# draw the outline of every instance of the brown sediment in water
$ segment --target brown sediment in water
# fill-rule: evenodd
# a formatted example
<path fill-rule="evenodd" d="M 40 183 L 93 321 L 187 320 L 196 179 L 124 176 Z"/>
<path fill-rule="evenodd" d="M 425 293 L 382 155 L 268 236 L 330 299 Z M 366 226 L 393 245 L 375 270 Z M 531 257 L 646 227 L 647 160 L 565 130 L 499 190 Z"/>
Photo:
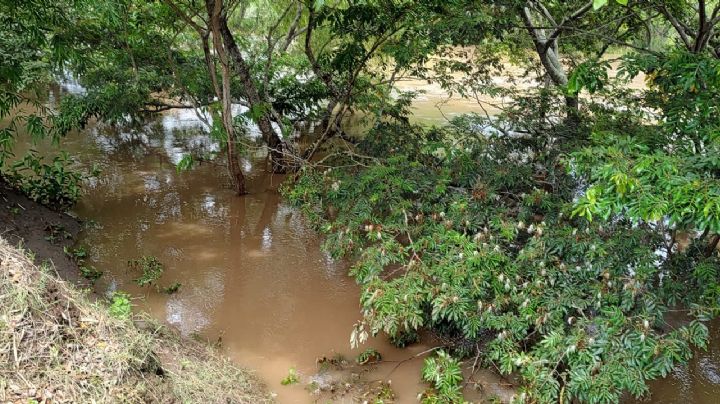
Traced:
<path fill-rule="evenodd" d="M 106 273 L 96 287 L 100 293 L 116 290 L 132 292 L 138 308 L 179 329 L 182 334 L 220 343 L 224 352 L 239 363 L 257 370 L 281 403 L 303 403 L 318 400 L 305 389 L 312 380 L 357 381 L 353 375 L 358 373 L 364 382 L 390 381 L 398 403 L 414 402 L 425 386 L 419 381 L 423 355 L 407 360 L 436 346 L 430 338 L 402 350 L 394 347 L 382 336 L 353 351 L 348 340 L 354 323 L 361 318 L 358 286 L 347 274 L 347 263 L 334 260 L 322 252 L 321 241 L 301 213 L 284 203 L 276 190 L 284 177 L 265 173 L 262 157 L 244 161 L 250 195 L 237 197 L 223 179 L 224 166 L 203 162 L 188 172 L 178 173 L 174 165 L 190 146 L 211 148 L 209 139 L 198 130 L 192 112 L 174 112 L 161 116 L 156 123 L 134 131 L 121 128 L 92 127 L 68 137 L 63 145 L 86 166 L 98 162 L 104 174 L 87 185 L 87 191 L 75 210 L 80 218 L 97 222 L 80 237 L 90 252 L 90 262 Z M 663 393 L 673 388 L 691 389 L 701 403 L 708 403 L 707 394 L 720 394 L 720 382 L 713 380 L 712 366 L 690 366 L 676 385 L 672 378 L 653 382 L 653 391 Z M 132 281 L 138 276 L 128 268 L 127 261 L 145 255 L 155 255 L 166 267 L 159 285 L 183 284 L 177 293 L 168 296 L 152 288 L 141 289 Z M 470 375 L 471 360 L 466 365 L 467 399 L 480 401 L 496 395 L 508 399 L 514 387 L 488 369 Z M 351 364 L 357 354 L 370 346 L 382 353 L 384 362 L 369 368 L 350 367 L 348 371 L 335 376 L 319 372 L 318 358 L 342 356 Z M 291 367 L 296 369 L 302 382 L 285 387 L 280 383 Z M 695 361 L 718 364 L 717 354 L 699 353 Z M 352 396 L 332 396 L 336 402 L 351 402 Z"/>

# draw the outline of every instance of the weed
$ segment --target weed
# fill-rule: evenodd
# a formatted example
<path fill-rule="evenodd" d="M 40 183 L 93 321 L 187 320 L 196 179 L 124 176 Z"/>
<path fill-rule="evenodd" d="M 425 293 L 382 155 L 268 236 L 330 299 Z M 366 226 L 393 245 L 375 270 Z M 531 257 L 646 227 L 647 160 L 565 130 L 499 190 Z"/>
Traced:
<path fill-rule="evenodd" d="M 178 291 L 182 285 L 181 283 L 177 282 L 176 282 L 171 285 L 162 289 L 162 292 L 166 294 L 173 294 L 177 292 L 179 292 Z"/>
<path fill-rule="evenodd" d="M 45 227 L 45 231 L 49 234 L 44 239 L 48 241 L 53 244 L 59 241 L 64 239 L 68 239 L 72 238 L 72 234 L 65 230 L 64 226 L 57 224 L 50 224 Z"/>
<path fill-rule="evenodd" d="M 65 247 L 63 249 L 64 253 L 69 257 L 75 261 L 76 263 L 81 264 L 84 260 L 88 258 L 88 253 L 85 247 L 81 245 L 75 248 Z"/>
<path fill-rule="evenodd" d="M 356 362 L 361 365 L 364 365 L 370 363 L 381 362 L 382 358 L 381 354 L 373 348 L 368 348 L 360 354 L 358 356 L 356 359 Z"/>
<path fill-rule="evenodd" d="M 110 305 L 108 310 L 111 316 L 118 318 L 126 318 L 130 317 L 131 311 L 132 306 L 130 301 L 130 297 L 128 294 L 121 292 L 115 292 L 112 297 Z"/>
<path fill-rule="evenodd" d="M 391 387 L 390 382 L 381 382 L 374 402 L 378 404 L 385 403 L 393 402 L 395 398 L 395 394 Z"/>
<path fill-rule="evenodd" d="M 320 387 L 319 383 L 316 381 L 311 381 L 305 388 L 306 390 L 312 394 L 319 394 L 320 390 L 321 390 Z"/>
<path fill-rule="evenodd" d="M 83 265 L 79 267 L 80 272 L 83 277 L 94 282 L 98 279 L 103 275 L 103 271 L 99 270 L 93 266 L 91 265 L 85 266 L 87 265 Z"/>
<path fill-rule="evenodd" d="M 138 285 L 142 287 L 154 284 L 162 275 L 164 271 L 164 267 L 156 257 L 152 256 L 144 256 L 139 259 L 129 261 L 128 266 L 134 269 L 142 272 L 142 275 L 138 278 L 134 280 Z"/>
<path fill-rule="evenodd" d="M 69 155 L 64 151 L 49 163 L 35 152 L 31 152 L 22 159 L 14 163 L 6 173 L 6 178 L 11 185 L 25 194 L 32 200 L 45 205 L 59 207 L 65 209 L 74 205 L 81 193 L 81 184 L 87 175 L 71 169 L 73 162 Z"/>
<path fill-rule="evenodd" d="M 88 219 L 84 221 L 83 221 L 82 225 L 84 229 L 89 230 L 97 229 L 101 229 L 103 227 L 98 222 L 92 219 Z"/>
<path fill-rule="evenodd" d="M 81 275 L 85 278 L 94 282 L 103 275 L 103 271 L 99 270 L 91 265 L 86 265 L 85 261 L 90 256 L 85 246 L 81 245 L 75 248 L 65 247 L 63 249 L 65 254 L 77 264 Z"/>
<path fill-rule="evenodd" d="M 447 353 L 441 350 L 437 352 L 437 356 L 426 358 L 422 370 L 422 379 L 432 385 L 432 388 L 425 391 L 421 400 L 422 403 L 426 403 L 463 402 L 462 397 L 462 388 L 461 384 L 463 379 L 461 367 L 458 360 L 452 357 Z"/>
<path fill-rule="evenodd" d="M 289 371 L 287 376 L 281 380 L 281 384 L 285 386 L 288 385 L 295 384 L 299 382 L 299 378 L 297 374 L 296 369 L 291 367 Z"/>

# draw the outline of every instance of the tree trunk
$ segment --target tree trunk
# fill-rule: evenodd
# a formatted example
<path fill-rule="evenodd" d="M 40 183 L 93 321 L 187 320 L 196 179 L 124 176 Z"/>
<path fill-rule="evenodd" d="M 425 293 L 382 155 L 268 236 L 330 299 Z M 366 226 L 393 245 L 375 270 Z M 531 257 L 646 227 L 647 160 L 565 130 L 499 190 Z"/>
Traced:
<path fill-rule="evenodd" d="M 226 133 L 226 145 L 227 165 L 229 173 L 239 196 L 246 193 L 245 184 L 245 179 L 241 169 L 236 147 L 238 140 L 233 126 L 231 86 L 230 79 L 230 64 L 227 55 L 223 46 L 220 34 L 220 19 L 221 3 L 209 0 L 206 4 L 209 17 L 210 17 L 210 25 L 213 35 L 213 44 L 217 52 L 221 67 L 222 87 L 220 91 L 221 105 L 221 118 L 223 127 Z M 217 86 L 215 80 L 213 85 Z M 214 71 L 209 72 L 214 75 Z"/>
<path fill-rule="evenodd" d="M 718 234 L 712 236 L 708 244 L 704 253 L 705 258 L 706 257 L 710 257 L 716 250 L 720 241 L 720 235 L 716 235 Z"/>
<path fill-rule="evenodd" d="M 269 156 L 271 163 L 271 168 L 273 172 L 284 172 L 286 168 L 283 162 L 284 148 L 284 143 L 272 126 L 272 106 L 270 102 L 261 98 L 251 74 L 249 67 L 237 45 L 235 40 L 227 24 L 227 17 L 223 8 L 217 17 L 218 23 L 218 28 L 228 54 L 233 60 L 232 66 L 242 82 L 247 100 L 251 107 L 257 114 L 256 119 L 258 127 L 269 150 Z M 221 0 L 206 0 L 208 4 L 215 4 L 215 9 L 222 9 Z"/>
<path fill-rule="evenodd" d="M 579 133 L 580 118 L 579 105 L 579 100 L 577 96 L 565 95 L 566 112 L 565 125 L 571 134 L 575 134 Z"/>

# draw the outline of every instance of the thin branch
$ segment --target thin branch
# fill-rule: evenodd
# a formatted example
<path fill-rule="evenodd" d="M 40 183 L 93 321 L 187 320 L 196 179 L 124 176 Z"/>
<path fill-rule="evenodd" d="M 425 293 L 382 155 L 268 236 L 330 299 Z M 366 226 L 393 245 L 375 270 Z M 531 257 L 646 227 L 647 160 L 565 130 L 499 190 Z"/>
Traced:
<path fill-rule="evenodd" d="M 688 36 L 684 26 L 680 22 L 668 9 L 666 6 L 662 5 L 660 8 L 661 13 L 665 15 L 668 20 L 675 29 L 678 34 L 686 47 L 689 51 L 693 47 L 692 42 Z"/>
<path fill-rule="evenodd" d="M 170 0 L 161 0 L 166 4 L 173 9 L 176 15 L 185 21 L 189 25 L 197 32 L 202 36 L 207 30 L 198 24 L 188 15 L 183 12 L 177 5 L 174 1 Z"/>
<path fill-rule="evenodd" d="M 309 8 L 308 24 L 305 33 L 305 53 L 311 65 L 312 69 L 316 76 L 322 80 L 326 85 L 331 93 L 335 95 L 339 93 L 333 82 L 332 77 L 327 73 L 323 71 L 318 62 L 312 49 L 312 36 L 315 24 L 315 10 L 312 4 Z"/>
<path fill-rule="evenodd" d="M 593 5 L 593 1 L 590 1 L 582 7 L 577 10 L 571 15 L 563 19 L 557 27 L 550 35 L 547 39 L 544 45 L 546 51 L 551 46 L 552 46 L 566 27 L 566 24 L 576 21 L 592 9 Z"/>
<path fill-rule="evenodd" d="M 293 40 L 307 28 L 305 28 L 298 30 L 298 28 L 302 15 L 303 8 L 301 3 L 298 3 L 297 11 L 294 19 L 288 31 L 286 38 L 282 47 L 282 51 L 286 52 Z"/>

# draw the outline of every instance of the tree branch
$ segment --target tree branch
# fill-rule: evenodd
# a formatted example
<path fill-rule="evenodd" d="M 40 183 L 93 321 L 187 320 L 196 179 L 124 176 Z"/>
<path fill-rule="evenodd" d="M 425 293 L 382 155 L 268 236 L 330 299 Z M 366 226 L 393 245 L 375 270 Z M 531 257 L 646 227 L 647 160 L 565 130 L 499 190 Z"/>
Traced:
<path fill-rule="evenodd" d="M 660 8 L 660 12 L 664 15 L 675 29 L 679 35 L 682 41 L 688 50 L 692 50 L 693 46 L 692 42 L 688 36 L 684 26 L 670 11 L 664 4 Z"/>
<path fill-rule="evenodd" d="M 202 36 L 204 32 L 207 32 L 207 29 L 202 27 L 198 24 L 188 15 L 183 12 L 177 5 L 174 1 L 170 0 L 162 0 L 165 4 L 172 8 L 176 15 L 185 21 L 189 25 L 197 32 Z"/>
<path fill-rule="evenodd" d="M 328 89 L 333 95 L 337 96 L 339 92 L 334 84 L 331 76 L 322 70 L 312 50 L 312 35 L 314 30 L 315 20 L 315 10 L 313 5 L 309 5 L 309 10 L 308 25 L 305 34 L 305 53 L 311 65 L 312 69 L 316 76 L 322 80 L 328 88 Z"/>
<path fill-rule="evenodd" d="M 592 9 L 593 5 L 593 1 L 590 1 L 577 10 L 571 15 L 563 19 L 554 31 L 550 35 L 547 39 L 544 45 L 546 50 L 553 45 L 560 35 L 565 28 L 566 24 L 576 21 Z"/>

